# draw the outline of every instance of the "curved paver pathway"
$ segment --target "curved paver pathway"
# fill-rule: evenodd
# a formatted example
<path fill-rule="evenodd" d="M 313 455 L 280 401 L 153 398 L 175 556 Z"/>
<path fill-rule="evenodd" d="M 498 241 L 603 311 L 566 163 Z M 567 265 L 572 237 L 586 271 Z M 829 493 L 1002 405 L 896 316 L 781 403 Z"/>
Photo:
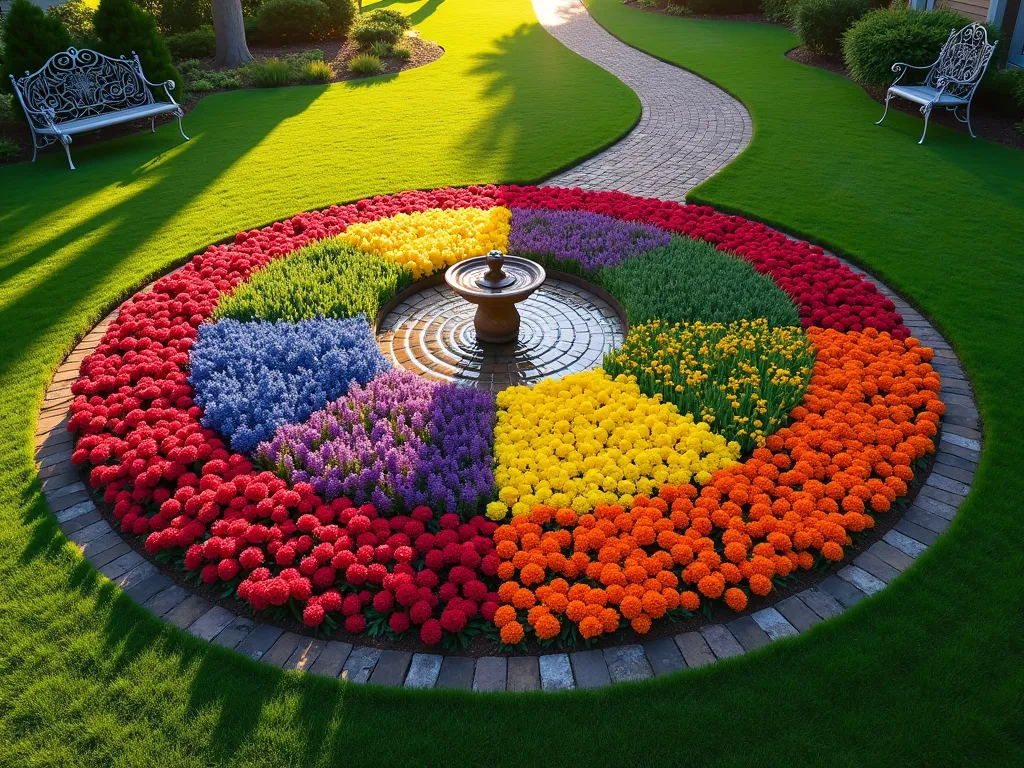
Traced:
<path fill-rule="evenodd" d="M 546 30 L 572 51 L 598 64 L 630 87 L 642 102 L 642 119 L 623 140 L 581 164 L 548 180 L 548 184 L 589 189 L 617 190 L 635 195 L 681 201 L 689 190 L 718 172 L 744 149 L 752 137 L 752 122 L 744 106 L 730 95 L 699 76 L 659 60 L 621 42 L 595 22 L 580 0 L 531 0 L 539 20 Z"/>
<path fill-rule="evenodd" d="M 61 527 L 94 566 L 154 614 L 203 639 L 273 665 L 360 682 L 412 688 L 448 687 L 487 691 L 562 690 L 597 687 L 620 681 L 642 679 L 708 663 L 761 647 L 772 640 L 796 635 L 879 591 L 906 569 L 949 525 L 972 484 L 981 453 L 981 426 L 971 387 L 952 348 L 921 314 L 881 283 L 867 276 L 894 304 L 917 339 L 936 350 L 933 365 L 943 378 L 940 397 L 946 405 L 934 467 L 913 503 L 886 536 L 817 585 L 760 610 L 725 623 L 638 644 L 537 656 L 471 658 L 354 646 L 348 642 L 320 640 L 262 624 L 211 603 L 174 584 L 121 538 L 102 516 L 70 460 L 74 438 L 66 429 L 73 382 L 84 357 L 97 347 L 117 309 L 95 327 L 61 364 L 46 391 L 35 434 L 36 461 L 44 494 Z M 677 183 L 670 172 L 662 188 L 634 186 L 644 180 L 656 186 L 658 171 L 652 166 L 640 177 L 619 147 L 629 143 L 631 153 L 641 146 L 640 126 L 621 143 L 556 179 L 560 184 L 677 198 L 693 183 Z M 537 10 L 582 7 L 576 0 L 534 0 Z M 717 170 L 736 154 L 749 138 L 749 120 L 743 111 L 744 138 L 726 159 L 705 164 Z M 668 67 L 641 54 L 645 66 Z M 586 30 L 577 12 L 569 23 Z M 645 100 L 645 118 L 658 119 Z M 630 58 L 635 51 L 616 42 Z"/>

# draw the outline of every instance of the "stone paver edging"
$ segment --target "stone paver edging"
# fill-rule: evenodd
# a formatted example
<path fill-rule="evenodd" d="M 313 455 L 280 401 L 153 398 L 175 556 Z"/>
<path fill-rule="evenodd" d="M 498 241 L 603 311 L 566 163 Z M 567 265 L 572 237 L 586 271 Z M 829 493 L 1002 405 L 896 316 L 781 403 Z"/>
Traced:
<path fill-rule="evenodd" d="M 533 656 L 471 658 L 371 648 L 295 634 L 233 613 L 177 586 L 128 545 L 100 514 L 71 460 L 73 436 L 66 431 L 72 386 L 83 358 L 96 348 L 117 310 L 91 330 L 57 370 L 45 394 L 35 431 L 35 455 L 43 492 L 63 531 L 93 565 L 152 613 L 205 640 L 275 666 L 359 682 L 407 688 L 445 687 L 481 691 L 555 691 L 598 687 L 629 680 L 641 680 L 739 655 L 781 638 L 795 636 L 877 592 L 904 571 L 946 529 L 971 486 L 981 453 L 981 426 L 971 387 L 952 349 L 924 317 L 884 285 L 867 276 L 892 301 L 917 339 L 936 350 L 933 365 L 942 377 L 941 398 L 946 405 L 934 467 L 912 505 L 884 537 L 819 584 L 751 614 L 695 631 L 630 645 Z M 533 0 L 543 24 L 571 48 L 604 66 L 641 92 L 645 115 L 636 129 L 620 143 L 555 179 L 560 184 L 676 199 L 737 155 L 750 138 L 750 121 L 743 108 L 702 79 L 634 51 L 596 25 L 577 0 Z M 712 139 L 676 113 L 704 109 L 708 120 L 728 126 L 724 139 Z M 671 99 L 661 100 L 651 88 L 697 93 L 689 107 Z M 565 23 L 549 26 L 551 13 L 569 14 Z M 648 159 L 651 143 L 667 147 L 663 153 Z M 645 68 L 654 68 L 650 75 L 636 82 L 631 75 Z"/>
<path fill-rule="evenodd" d="M 740 154 L 752 137 L 753 126 L 746 108 L 729 94 L 695 74 L 662 61 L 629 46 L 612 36 L 591 17 L 580 0 L 531 0 L 541 25 L 567 48 L 601 66 L 631 88 L 642 102 L 642 119 L 627 136 L 608 149 L 547 181 L 550 185 L 621 191 L 629 194 L 680 201 L 690 189 L 711 177 Z"/>

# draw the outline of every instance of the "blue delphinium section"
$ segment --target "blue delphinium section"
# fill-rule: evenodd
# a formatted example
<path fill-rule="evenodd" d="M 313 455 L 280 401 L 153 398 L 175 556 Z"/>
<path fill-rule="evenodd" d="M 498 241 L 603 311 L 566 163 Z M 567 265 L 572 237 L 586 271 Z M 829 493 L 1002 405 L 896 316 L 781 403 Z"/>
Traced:
<path fill-rule="evenodd" d="M 303 422 L 314 412 L 347 393 L 352 381 L 364 385 L 390 367 L 380 351 L 365 316 L 347 319 L 319 318 L 297 322 L 241 322 L 230 319 L 200 326 L 190 357 L 190 379 L 197 404 L 204 409 L 203 425 L 216 430 L 229 440 L 233 450 L 249 453 L 262 441 L 269 439 L 278 426 Z"/>

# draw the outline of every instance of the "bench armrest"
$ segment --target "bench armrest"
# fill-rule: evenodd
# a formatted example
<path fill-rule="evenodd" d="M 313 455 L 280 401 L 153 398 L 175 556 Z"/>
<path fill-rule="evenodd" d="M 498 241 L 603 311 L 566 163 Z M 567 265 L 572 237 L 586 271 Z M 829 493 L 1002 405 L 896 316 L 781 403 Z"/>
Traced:
<path fill-rule="evenodd" d="M 142 73 L 141 66 L 139 68 L 139 73 L 141 78 L 146 85 L 152 88 L 158 88 L 163 87 L 168 98 L 171 103 L 177 104 L 170 91 L 175 90 L 176 84 L 174 80 L 169 80 L 159 83 L 155 83 L 151 81 Z"/>
<path fill-rule="evenodd" d="M 937 61 L 931 64 L 922 66 L 914 65 L 903 62 L 897 62 L 892 65 L 891 69 L 897 76 L 890 87 L 896 85 L 909 70 L 922 70 L 920 71 L 931 70 Z"/>

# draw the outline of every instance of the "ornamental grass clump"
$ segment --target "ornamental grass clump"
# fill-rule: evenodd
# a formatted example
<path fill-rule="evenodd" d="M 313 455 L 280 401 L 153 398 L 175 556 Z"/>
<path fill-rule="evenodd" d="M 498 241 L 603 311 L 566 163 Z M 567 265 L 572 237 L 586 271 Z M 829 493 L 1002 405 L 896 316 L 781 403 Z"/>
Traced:
<path fill-rule="evenodd" d="M 190 382 L 195 390 L 195 402 L 204 409 L 203 424 L 229 438 L 232 449 L 248 453 L 264 440 L 269 439 L 279 425 L 304 421 L 313 412 L 346 393 L 353 382 L 363 385 L 388 368 L 365 317 L 346 319 L 318 318 L 297 323 L 267 322 L 242 323 L 232 319 L 200 326 L 190 357 Z"/>
<path fill-rule="evenodd" d="M 363 315 L 372 321 L 378 313 L 380 306 L 412 282 L 412 277 L 407 269 L 373 254 L 367 254 L 335 238 L 329 238 L 312 243 L 285 257 L 275 260 L 220 301 L 214 313 L 214 319 L 232 318 L 243 321 L 261 320 L 298 322 L 319 316 L 341 318 Z"/>
<path fill-rule="evenodd" d="M 495 408 L 493 395 L 472 388 L 428 381 L 407 370 L 392 370 L 364 386 L 353 386 L 347 395 L 312 415 L 305 424 L 284 426 L 257 450 L 259 461 L 293 483 L 308 482 L 316 493 L 328 499 L 347 497 L 359 504 L 371 503 L 384 515 L 401 514 L 424 504 L 472 518 L 483 501 L 491 497 L 494 483 L 491 453 Z"/>
<path fill-rule="evenodd" d="M 606 355 L 604 367 L 609 374 L 634 376 L 642 392 L 673 404 L 682 412 L 709 424 L 715 432 L 739 443 L 746 452 L 763 445 L 767 436 L 786 423 L 790 412 L 802 400 L 812 373 L 815 356 L 813 346 L 799 327 L 770 328 L 764 319 L 726 324 L 716 323 L 670 324 L 660 321 L 632 327 L 621 349 Z"/>
<path fill-rule="evenodd" d="M 725 323 L 743 319 L 765 318 L 770 326 L 800 326 L 797 308 L 786 294 L 769 276 L 760 274 L 749 262 L 718 250 L 711 244 L 688 238 L 673 237 L 670 243 L 664 247 L 625 261 L 615 268 L 601 270 L 597 280 L 621 303 L 631 324 L 644 323 L 658 319 L 670 323 L 699 321 Z"/>
<path fill-rule="evenodd" d="M 672 234 L 652 226 L 621 221 L 603 214 L 569 210 L 513 209 L 509 247 L 512 253 L 530 256 L 570 271 L 593 272 L 601 268 L 614 266 L 627 259 L 668 244 Z"/>
<path fill-rule="evenodd" d="M 383 70 L 383 63 L 378 56 L 368 53 L 363 53 L 355 56 L 349 60 L 348 69 L 350 73 L 360 76 L 370 76 L 380 74 Z"/>

